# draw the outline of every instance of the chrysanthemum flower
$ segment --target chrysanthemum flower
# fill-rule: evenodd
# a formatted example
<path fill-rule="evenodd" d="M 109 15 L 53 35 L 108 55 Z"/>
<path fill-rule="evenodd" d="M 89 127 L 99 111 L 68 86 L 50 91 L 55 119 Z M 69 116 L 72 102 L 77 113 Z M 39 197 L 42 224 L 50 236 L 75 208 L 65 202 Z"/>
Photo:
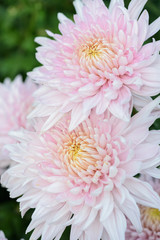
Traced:
<path fill-rule="evenodd" d="M 107 109 L 115 116 L 126 121 L 130 119 L 134 99 L 138 96 L 153 96 L 160 92 L 160 58 L 159 53 L 160 45 L 159 41 L 154 41 L 143 46 L 144 42 L 159 30 L 160 26 L 160 17 L 149 25 L 149 15 L 145 9 L 141 15 L 140 14 L 147 0 L 138 1 L 134 0 L 131 1 L 127 10 L 124 6 L 123 0 L 111 0 L 109 10 L 101 0 L 76 0 L 74 4 L 77 13 L 74 17 L 74 23 L 62 14 L 58 15 L 60 22 L 59 28 L 62 35 L 53 34 L 47 30 L 48 35 L 55 39 L 51 39 L 42 37 L 36 38 L 36 41 L 43 46 L 38 47 L 36 56 L 38 60 L 43 66 L 36 68 L 33 72 L 28 75 L 42 85 L 36 94 L 37 107 L 30 116 L 33 117 L 43 117 L 47 115 L 48 119 L 42 130 L 48 129 L 67 112 L 71 111 L 71 117 L 70 130 L 73 130 L 80 123 L 89 116 L 91 109 L 96 108 L 96 114 L 102 114 Z"/>
<path fill-rule="evenodd" d="M 141 231 L 140 213 L 137 203 L 156 208 L 160 208 L 160 199 L 158 195 L 149 184 L 134 177 L 137 173 L 146 171 L 151 169 L 158 178 L 160 172 L 156 168 L 160 163 L 160 148 L 157 142 L 157 133 L 147 130 L 157 117 L 157 113 L 152 111 L 160 100 L 159 97 L 132 118 L 130 123 L 119 120 L 108 112 L 99 116 L 92 112 L 89 118 L 72 131 L 67 130 L 70 120 L 70 114 L 68 114 L 53 127 L 44 133 L 40 131 L 43 122 L 42 118 L 37 120 L 35 126 L 35 131 L 25 131 L 13 132 L 12 134 L 19 143 L 8 146 L 11 158 L 15 164 L 2 175 L 2 184 L 7 187 L 12 198 L 21 196 L 18 200 L 20 203 L 20 209 L 23 216 L 29 208 L 35 208 L 30 225 L 27 230 L 27 232 L 34 230 L 30 239 L 37 240 L 41 235 L 43 240 L 59 239 L 67 225 L 72 225 L 71 229 L 70 240 L 88 240 L 92 239 L 97 240 L 124 240 L 126 227 L 126 217 L 130 220 L 135 227 L 137 231 Z"/>
<path fill-rule="evenodd" d="M 27 78 L 25 82 L 23 84 L 22 78 L 21 76 L 17 76 L 12 83 L 9 77 L 5 79 L 4 83 L 0 83 L 0 172 L 4 170 L 2 169 L 7 166 L 9 164 L 10 160 L 9 161 L 8 151 L 5 150 L 4 147 L 5 144 L 13 143 L 16 141 L 12 138 L 7 134 L 12 130 L 17 130 L 22 127 L 25 128 L 29 128 L 30 124 L 28 120 L 26 118 L 29 113 L 30 112 L 33 101 L 32 93 L 34 92 L 37 87 L 34 83 L 32 83 L 31 79 Z"/>
<path fill-rule="evenodd" d="M 128 223 L 126 234 L 126 240 L 156 240 L 160 239 L 160 211 L 157 209 L 144 206 L 140 205 L 141 220 L 143 229 L 141 233 L 137 233 L 137 232 L 133 225 L 132 225 L 129 220 Z M 160 180 L 151 178 L 152 177 L 145 176 L 145 180 L 147 180 L 152 186 L 155 191 L 160 195 Z"/>

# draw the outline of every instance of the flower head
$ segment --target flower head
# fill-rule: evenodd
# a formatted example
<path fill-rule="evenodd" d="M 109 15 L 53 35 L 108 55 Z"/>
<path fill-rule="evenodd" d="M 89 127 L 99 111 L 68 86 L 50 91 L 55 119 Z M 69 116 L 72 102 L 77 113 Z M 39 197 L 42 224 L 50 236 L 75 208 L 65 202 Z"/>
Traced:
<path fill-rule="evenodd" d="M 108 9 L 101 0 L 76 0 L 74 3 L 77 13 L 74 17 L 74 22 L 68 19 L 62 14 L 58 15 L 60 22 L 59 28 L 62 35 L 54 34 L 48 31 L 47 32 L 53 39 L 40 37 L 35 40 L 43 46 L 38 47 L 36 56 L 38 60 L 43 66 L 37 68 L 29 75 L 42 85 L 35 95 L 37 106 L 30 116 L 35 117 L 49 117 L 42 130 L 46 130 L 53 126 L 65 113 L 71 111 L 71 117 L 70 130 L 73 130 L 79 124 L 89 116 L 91 109 L 95 108 L 98 115 L 104 113 L 107 109 L 115 116 L 126 121 L 130 119 L 133 103 L 138 96 L 153 96 L 160 92 L 160 72 L 159 68 L 160 60 L 159 52 L 160 46 L 159 42 L 154 41 L 150 43 L 143 45 L 145 41 L 159 30 L 160 22 L 160 17 L 149 26 L 149 16 L 145 9 L 141 15 L 140 14 L 147 0 L 140 1 L 132 0 L 129 5 L 128 9 L 125 8 L 123 0 L 119 1 L 112 0 Z"/>
<path fill-rule="evenodd" d="M 15 164 L 6 171 L 2 176 L 2 184 L 8 188 L 11 197 L 16 197 L 21 196 L 18 200 L 20 203 L 20 209 L 23 215 L 29 208 L 35 208 L 30 225 L 26 231 L 34 230 L 30 239 L 38 239 L 41 235 L 43 240 L 51 240 L 55 238 L 60 238 L 66 226 L 72 225 L 70 239 L 73 240 L 81 239 L 107 240 L 124 240 L 126 227 L 126 217 L 130 220 L 137 230 L 141 232 L 140 214 L 137 203 L 159 209 L 160 199 L 158 195 L 149 184 L 137 179 L 134 177 L 137 173 L 147 171 L 152 168 L 152 173 L 159 175 L 156 168 L 160 163 L 160 148 L 154 131 L 149 131 L 150 125 L 154 122 L 158 115 L 153 109 L 158 103 L 160 99 L 157 98 L 132 118 L 130 123 L 119 120 L 108 112 L 98 117 L 93 110 L 90 116 L 72 131 L 67 130 L 70 120 L 70 114 L 66 114 L 62 120 L 58 121 L 56 125 L 44 133 L 40 131 L 45 120 L 39 118 L 36 122 L 34 131 L 23 130 L 11 133 L 19 143 L 8 146 L 11 158 Z"/>
<path fill-rule="evenodd" d="M 32 108 L 33 99 L 32 94 L 36 89 L 36 84 L 32 83 L 31 79 L 27 78 L 25 82 L 23 83 L 21 76 L 17 76 L 12 83 L 11 80 L 7 78 L 5 79 L 4 83 L 0 83 L 0 168 L 2 168 L 6 167 L 9 163 L 10 162 L 8 154 L 8 151 L 5 150 L 4 147 L 5 144 L 14 143 L 15 141 L 12 137 L 7 134 L 12 130 L 17 130 L 22 127 L 27 129 L 30 127 L 30 123 L 31 122 L 27 121 L 26 116 L 28 115 Z M 4 171 L 2 169 L 0 171 Z"/>
<path fill-rule="evenodd" d="M 145 239 L 151 240 L 155 240 L 160 239 L 160 210 L 158 209 L 152 208 L 141 205 L 139 206 L 140 210 L 142 226 L 143 229 L 141 233 L 137 233 L 133 225 L 132 225 L 129 220 L 128 223 L 126 234 L 126 239 L 135 240 L 147 240 Z M 160 180 L 158 179 L 154 179 L 150 177 L 146 176 L 143 176 L 143 179 L 150 183 L 155 191 L 160 195 Z"/>

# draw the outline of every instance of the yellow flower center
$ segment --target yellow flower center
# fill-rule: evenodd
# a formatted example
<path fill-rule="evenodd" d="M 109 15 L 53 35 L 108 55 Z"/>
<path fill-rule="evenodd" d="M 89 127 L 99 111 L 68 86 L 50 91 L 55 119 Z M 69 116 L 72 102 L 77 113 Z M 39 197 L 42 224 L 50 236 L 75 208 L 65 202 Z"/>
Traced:
<path fill-rule="evenodd" d="M 80 143 L 73 142 L 71 146 L 70 146 L 68 150 L 69 154 L 73 160 L 74 161 L 75 161 L 79 153 L 80 151 L 81 153 L 80 145 L 81 147 Z"/>
<path fill-rule="evenodd" d="M 147 209 L 148 215 L 152 220 L 153 220 L 157 219 L 160 223 L 160 211 L 157 209 L 153 208 L 149 208 Z"/>
<path fill-rule="evenodd" d="M 143 227 L 150 229 L 153 231 L 158 231 L 156 232 L 160 231 L 160 211 L 158 209 L 152 208 L 141 206 L 140 205 L 141 219 Z"/>
<path fill-rule="evenodd" d="M 100 55 L 101 51 L 101 49 L 99 47 L 98 43 L 89 43 L 82 46 L 82 48 L 81 52 L 83 53 L 86 58 L 88 57 L 90 58 L 95 57 Z"/>
<path fill-rule="evenodd" d="M 109 42 L 102 38 L 103 39 L 92 39 L 87 41 L 81 45 L 78 51 L 79 58 L 81 66 L 82 66 L 87 69 L 90 67 L 95 67 L 96 69 L 105 68 L 106 65 L 106 63 L 110 70 L 111 69 L 114 67 L 115 63 L 114 64 L 114 59 L 117 55 L 118 50 L 115 45 L 115 44 Z"/>
<path fill-rule="evenodd" d="M 84 182 L 89 183 L 93 182 L 96 183 L 98 182 L 102 174 L 101 169 L 103 169 L 102 172 L 106 171 L 107 172 L 110 165 L 111 164 L 106 165 L 105 161 L 110 161 L 110 157 L 107 154 L 106 150 L 99 147 L 96 142 L 95 139 L 87 135 L 87 133 L 83 131 L 80 127 L 70 133 L 65 135 L 58 149 L 59 154 L 63 167 L 67 170 L 68 174 L 76 177 L 80 177 Z M 104 153 L 103 154 L 99 153 L 99 151 Z"/>

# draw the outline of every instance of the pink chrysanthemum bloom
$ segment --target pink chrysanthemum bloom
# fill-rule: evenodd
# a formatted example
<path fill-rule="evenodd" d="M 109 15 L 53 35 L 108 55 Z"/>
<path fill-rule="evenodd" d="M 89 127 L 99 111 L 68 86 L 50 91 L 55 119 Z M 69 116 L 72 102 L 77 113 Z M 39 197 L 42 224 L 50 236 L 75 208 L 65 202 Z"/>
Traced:
<path fill-rule="evenodd" d="M 35 126 L 35 131 L 27 131 L 27 130 L 11 133 L 19 143 L 8 146 L 11 158 L 15 164 L 2 175 L 2 182 L 3 186 L 7 187 L 12 198 L 21 196 L 18 200 L 20 203 L 20 209 L 23 216 L 29 208 L 35 208 L 30 225 L 27 230 L 28 232 L 34 229 L 30 239 L 36 240 L 41 236 L 43 240 L 59 239 L 67 225 L 71 225 L 70 240 L 101 240 L 125 240 L 126 217 L 130 220 L 135 227 L 137 231 L 141 231 L 140 213 L 137 203 L 156 208 L 160 208 L 160 199 L 158 195 L 149 184 L 134 177 L 137 173 L 151 170 L 152 174 L 159 176 L 160 172 L 156 167 L 160 164 L 160 133 L 148 130 L 150 126 L 158 116 L 157 112 L 152 111 L 160 100 L 159 98 L 148 105 L 131 119 L 130 123 L 119 120 L 108 112 L 99 116 L 92 112 L 89 118 L 72 131 L 67 130 L 70 120 L 70 114 L 68 114 L 53 127 L 43 134 L 40 130 L 44 122 L 41 118 L 37 120 Z M 157 144 L 157 137 L 159 137 L 159 141 Z"/>
<path fill-rule="evenodd" d="M 160 26 L 160 17 L 149 26 L 149 15 L 145 9 L 141 15 L 140 14 L 147 0 L 138 1 L 134 0 L 131 1 L 127 10 L 124 6 L 123 0 L 111 0 L 109 10 L 101 0 L 75 0 L 74 5 L 77 13 L 74 17 L 74 23 L 62 14 L 57 15 L 60 21 L 59 29 L 63 35 L 53 34 L 47 30 L 47 34 L 55 39 L 40 37 L 35 40 L 43 46 L 38 47 L 36 56 L 38 60 L 43 66 L 37 68 L 28 75 L 42 85 L 36 94 L 37 107 L 29 117 L 48 117 L 47 123 L 42 127 L 44 131 L 48 129 L 67 112 L 71 111 L 71 117 L 70 130 L 73 130 L 79 124 L 89 116 L 91 109 L 95 108 L 98 115 L 104 113 L 107 109 L 115 116 L 126 121 L 130 119 L 134 99 L 138 96 L 152 96 L 160 93 L 160 59 L 159 52 L 160 46 L 159 41 L 154 41 L 143 46 L 144 42 L 159 30 Z"/>
<path fill-rule="evenodd" d="M 159 240 L 160 238 L 160 213 L 159 209 L 152 208 L 140 205 L 141 220 L 143 229 L 141 233 L 137 233 L 136 229 L 134 227 L 131 223 L 132 222 L 128 221 L 126 235 L 126 240 Z M 154 179 L 148 176 L 144 176 L 143 179 L 148 181 L 152 186 L 155 191 L 160 195 L 160 180 L 158 179 Z"/>
<path fill-rule="evenodd" d="M 7 134 L 12 130 L 17 130 L 22 127 L 27 129 L 30 127 L 30 123 L 26 118 L 29 113 L 31 110 L 31 108 L 33 101 L 32 93 L 36 90 L 37 86 L 33 83 L 32 83 L 31 79 L 27 78 L 25 82 L 23 84 L 22 78 L 21 76 L 17 76 L 12 83 L 9 77 L 5 79 L 4 83 L 0 83 L 0 172 L 9 164 L 10 160 L 9 161 L 8 151 L 5 150 L 4 147 L 5 144 L 13 143 L 16 141 L 15 140 Z"/>

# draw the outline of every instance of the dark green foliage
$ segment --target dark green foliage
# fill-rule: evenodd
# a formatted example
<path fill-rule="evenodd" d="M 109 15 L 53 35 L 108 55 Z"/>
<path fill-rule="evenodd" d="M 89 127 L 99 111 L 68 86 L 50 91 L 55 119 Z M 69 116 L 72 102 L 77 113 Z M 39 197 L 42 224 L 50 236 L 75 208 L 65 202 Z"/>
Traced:
<path fill-rule="evenodd" d="M 35 51 L 36 45 L 34 42 L 34 38 L 37 36 L 41 36 L 45 35 L 45 29 L 48 29 L 54 32 L 58 32 L 58 27 L 57 12 L 64 12 L 67 16 L 71 17 L 74 10 L 71 0 L 65 0 L 61 1 L 57 0 L 7 0 L 1 0 L 0 9 L 0 49 L 0 76 L 1 82 L 7 76 L 12 78 L 20 73 L 25 76 L 26 72 L 32 70 L 38 63 L 35 58 Z"/>

